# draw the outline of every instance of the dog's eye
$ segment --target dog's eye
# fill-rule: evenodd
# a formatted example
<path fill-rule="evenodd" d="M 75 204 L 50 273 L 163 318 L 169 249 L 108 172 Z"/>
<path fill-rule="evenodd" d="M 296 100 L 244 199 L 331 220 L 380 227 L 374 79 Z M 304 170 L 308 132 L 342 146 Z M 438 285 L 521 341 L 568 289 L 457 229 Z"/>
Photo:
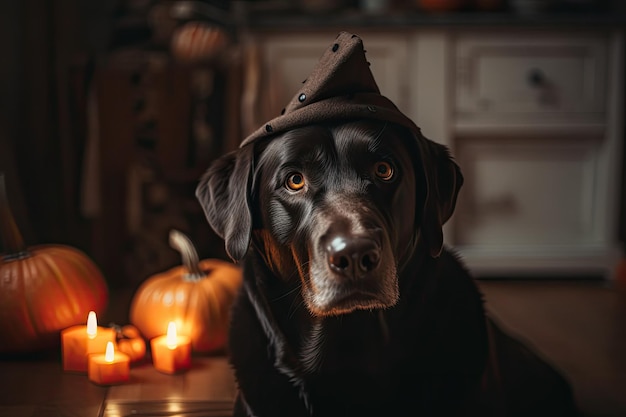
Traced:
<path fill-rule="evenodd" d="M 374 172 L 376 176 L 382 180 L 387 181 L 391 180 L 394 174 L 394 170 L 391 164 L 384 161 L 380 161 L 375 164 L 374 168 Z"/>
<path fill-rule="evenodd" d="M 286 184 L 287 188 L 293 191 L 298 191 L 302 189 L 305 185 L 305 179 L 303 175 L 299 173 L 293 173 L 288 176 L 285 184 Z"/>

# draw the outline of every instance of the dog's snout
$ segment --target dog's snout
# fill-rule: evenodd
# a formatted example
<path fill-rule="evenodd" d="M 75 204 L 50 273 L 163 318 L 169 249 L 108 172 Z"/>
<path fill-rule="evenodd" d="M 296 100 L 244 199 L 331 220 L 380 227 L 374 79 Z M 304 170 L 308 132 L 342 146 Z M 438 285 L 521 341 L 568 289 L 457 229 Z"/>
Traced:
<path fill-rule="evenodd" d="M 336 236 L 330 242 L 327 248 L 328 260 L 329 265 L 333 270 L 347 278 L 359 278 L 376 269 L 380 262 L 381 258 L 381 250 L 379 244 L 374 240 L 369 238 L 359 237 Z"/>

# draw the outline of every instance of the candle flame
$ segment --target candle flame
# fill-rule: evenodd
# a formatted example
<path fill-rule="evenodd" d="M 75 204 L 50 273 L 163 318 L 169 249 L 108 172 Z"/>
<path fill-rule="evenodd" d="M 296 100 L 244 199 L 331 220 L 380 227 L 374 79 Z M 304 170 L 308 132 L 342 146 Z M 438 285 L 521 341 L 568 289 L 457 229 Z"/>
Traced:
<path fill-rule="evenodd" d="M 166 336 L 166 344 L 169 349 L 175 349 L 177 346 L 177 331 L 175 322 L 171 321 L 168 325 Z"/>
<path fill-rule="evenodd" d="M 114 347 L 113 342 L 109 341 L 106 346 L 105 357 L 105 361 L 108 363 L 112 363 L 114 360 L 115 355 L 114 352 Z"/>
<path fill-rule="evenodd" d="M 87 334 L 90 339 L 92 339 L 96 337 L 97 333 L 97 321 L 96 314 L 94 311 L 90 311 L 88 315 L 87 324 Z"/>

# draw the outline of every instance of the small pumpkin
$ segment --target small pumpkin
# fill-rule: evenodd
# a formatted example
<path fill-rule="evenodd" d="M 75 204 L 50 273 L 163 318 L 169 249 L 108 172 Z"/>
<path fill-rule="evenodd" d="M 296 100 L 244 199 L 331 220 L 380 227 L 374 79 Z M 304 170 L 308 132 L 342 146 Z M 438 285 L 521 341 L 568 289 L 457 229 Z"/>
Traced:
<path fill-rule="evenodd" d="M 462 9 L 466 4 L 466 0 L 417 0 L 417 4 L 420 9 L 424 11 L 431 12 L 447 12 L 456 11 Z"/>
<path fill-rule="evenodd" d="M 207 259 L 200 261 L 197 252 L 188 237 L 176 230 L 172 230 L 169 237 L 170 245 L 181 254 L 183 264 L 166 271 L 147 278 L 137 290 L 131 302 L 130 320 L 148 340 L 165 333 L 169 322 L 175 321 L 179 332 L 190 337 L 192 342 L 192 349 L 197 352 L 214 352 L 226 347 L 227 335 L 230 318 L 230 309 L 242 281 L 241 269 L 232 263 L 216 259 Z"/>
<path fill-rule="evenodd" d="M 0 353 L 19 353 L 37 351 L 57 346 L 60 342 L 59 331 L 72 325 L 83 324 L 90 310 L 99 314 L 103 313 L 108 302 L 108 288 L 101 272 L 88 256 L 79 250 L 69 246 L 52 244 L 27 247 L 17 226 L 8 203 L 3 175 L 0 173 L 0 232 L 5 252 L 0 255 L 0 335 L 2 339 L 0 346 Z"/>
<path fill-rule="evenodd" d="M 136 362 L 144 358 L 146 353 L 146 343 L 138 329 L 132 325 L 128 325 L 120 326 L 114 325 L 116 332 L 116 337 L 117 349 L 121 352 L 127 354 L 130 358 L 131 362 Z"/>
<path fill-rule="evenodd" d="M 201 22 L 189 22 L 176 29 L 172 37 L 171 48 L 174 56 L 181 61 L 186 62 L 195 62 L 212 60 L 224 51 L 229 42 L 229 37 L 226 31 L 222 27 Z"/>

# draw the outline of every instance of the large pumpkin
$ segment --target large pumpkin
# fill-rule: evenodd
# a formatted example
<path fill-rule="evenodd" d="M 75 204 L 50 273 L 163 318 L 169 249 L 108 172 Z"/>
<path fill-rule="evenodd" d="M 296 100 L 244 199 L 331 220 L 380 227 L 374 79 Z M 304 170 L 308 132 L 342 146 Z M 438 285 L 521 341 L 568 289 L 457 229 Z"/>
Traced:
<path fill-rule="evenodd" d="M 0 173 L 0 232 L 2 239 L 4 253 L 0 254 L 0 353 L 17 353 L 35 351 L 53 347 L 59 344 L 61 330 L 70 326 L 84 323 L 90 310 L 101 314 L 106 307 L 108 300 L 108 291 L 106 283 L 99 269 L 84 253 L 72 247 L 61 245 L 43 245 L 26 247 L 8 204 L 4 181 L 4 176 Z"/>
<path fill-rule="evenodd" d="M 165 334 L 170 321 L 176 322 L 179 333 L 191 337 L 193 350 L 197 352 L 211 352 L 223 349 L 226 345 L 231 306 L 242 281 L 241 269 L 234 264 L 216 259 L 199 260 L 196 250 L 186 236 L 175 230 L 170 233 L 170 244 L 181 253 L 183 264 L 161 273 L 149 277 L 137 290 L 131 303 L 130 320 L 141 332 L 148 339 Z"/>

